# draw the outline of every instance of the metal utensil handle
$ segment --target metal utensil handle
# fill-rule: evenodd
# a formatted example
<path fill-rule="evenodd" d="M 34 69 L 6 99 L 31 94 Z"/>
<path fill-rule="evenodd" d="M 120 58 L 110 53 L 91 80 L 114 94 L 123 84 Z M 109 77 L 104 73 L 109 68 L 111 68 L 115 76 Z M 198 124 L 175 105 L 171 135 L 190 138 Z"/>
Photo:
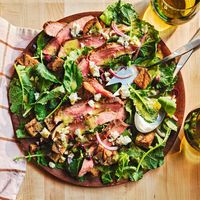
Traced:
<path fill-rule="evenodd" d="M 187 53 L 181 56 L 181 57 L 178 62 L 174 72 L 173 75 L 174 78 L 184 66 L 194 51 L 195 50 L 192 50 Z M 200 27 L 193 36 L 190 41 L 194 40 L 195 38 L 200 37 Z"/>
<path fill-rule="evenodd" d="M 168 56 L 164 58 L 160 61 L 151 65 L 147 66 L 150 67 L 163 63 L 164 63 L 177 57 L 183 55 L 192 50 L 200 46 L 200 37 L 191 41 L 185 45 L 181 47 Z"/>

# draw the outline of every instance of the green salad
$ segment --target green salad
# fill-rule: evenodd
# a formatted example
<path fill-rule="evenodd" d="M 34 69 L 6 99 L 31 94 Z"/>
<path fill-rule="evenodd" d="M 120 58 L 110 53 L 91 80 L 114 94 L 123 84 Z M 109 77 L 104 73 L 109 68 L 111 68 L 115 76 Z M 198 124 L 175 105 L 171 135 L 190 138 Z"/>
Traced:
<path fill-rule="evenodd" d="M 175 63 L 162 64 L 151 67 L 147 67 L 163 58 L 163 53 L 159 35 L 152 25 L 140 19 L 131 4 L 119 1 L 108 6 L 98 18 L 90 15 L 70 22 L 48 22 L 44 24 L 43 30 L 32 44 L 28 52 L 23 53 L 16 61 L 14 65 L 15 71 L 9 89 L 10 110 L 13 116 L 18 119 L 18 123 L 13 123 L 16 130 L 16 135 L 19 140 L 26 139 L 30 144 L 24 158 L 35 161 L 40 165 L 65 171 L 66 176 L 72 176 L 80 182 L 92 177 L 99 178 L 103 184 L 113 184 L 124 179 L 134 181 L 141 179 L 146 171 L 160 167 L 164 161 L 164 155 L 163 151 L 170 134 L 174 134 L 173 131 L 177 131 L 176 118 L 174 114 L 176 110 L 176 97 L 170 95 L 176 81 L 173 75 Z M 163 113 L 164 118 L 152 131 L 143 133 L 137 130 L 134 118 L 136 113 L 140 116 L 146 123 L 150 124 L 155 122 L 158 118 L 159 113 Z M 114 78 L 121 80 L 131 77 L 119 76 L 118 72 L 123 69 L 135 69 L 136 76 L 127 87 L 118 83 L 107 86 L 108 82 Z"/>

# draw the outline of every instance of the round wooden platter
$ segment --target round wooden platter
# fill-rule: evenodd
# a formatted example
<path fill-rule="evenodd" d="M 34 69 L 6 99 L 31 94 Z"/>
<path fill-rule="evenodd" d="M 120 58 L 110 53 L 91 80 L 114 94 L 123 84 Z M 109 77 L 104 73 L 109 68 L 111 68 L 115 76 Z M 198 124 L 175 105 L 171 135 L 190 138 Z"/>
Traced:
<path fill-rule="evenodd" d="M 95 177 L 88 176 L 86 180 L 82 182 L 75 179 L 71 177 L 67 174 L 65 170 L 56 169 L 52 169 L 41 165 L 37 165 L 35 162 L 36 165 L 50 174 L 59 179 L 65 182 L 73 184 L 78 186 L 91 187 L 102 187 L 118 185 L 129 181 L 125 180 L 106 185 L 103 185 L 99 178 Z M 178 133 L 182 124 L 183 120 L 184 113 L 185 107 L 185 94 L 184 85 L 181 73 L 179 73 L 178 76 L 178 80 L 176 84 L 174 89 L 175 89 L 178 95 L 177 96 L 177 110 L 175 114 L 175 115 L 178 119 L 178 131 L 171 134 L 167 142 L 166 146 L 164 150 L 165 155 L 167 154 L 173 145 L 178 135 Z M 85 16 L 91 15 L 96 17 L 100 16 L 101 12 L 83 12 L 85 13 L 81 13 L 69 16 L 58 21 L 61 22 L 70 22 Z M 34 139 L 20 139 L 19 141 L 20 147 L 22 151 L 27 152 L 29 148 L 29 144 L 34 141 L 32 140 Z M 17 128 L 20 120 L 17 116 L 11 113 L 10 112 L 12 120 L 15 132 Z M 163 41 L 160 42 L 162 52 L 163 52 L 164 56 L 170 55 L 170 51 L 166 45 Z M 36 41 L 37 37 L 37 35 L 30 43 L 24 51 L 24 53 L 29 53 L 32 46 Z"/>

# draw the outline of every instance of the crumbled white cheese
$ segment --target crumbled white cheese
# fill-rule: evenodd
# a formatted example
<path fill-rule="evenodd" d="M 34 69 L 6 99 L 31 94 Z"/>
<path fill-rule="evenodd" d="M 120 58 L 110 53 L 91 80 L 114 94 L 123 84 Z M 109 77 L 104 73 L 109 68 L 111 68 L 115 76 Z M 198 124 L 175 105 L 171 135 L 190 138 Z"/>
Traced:
<path fill-rule="evenodd" d="M 122 99 L 125 99 L 130 96 L 130 92 L 128 88 L 129 87 L 122 86 L 119 91 L 119 95 L 120 94 Z"/>
<path fill-rule="evenodd" d="M 126 48 L 129 46 L 130 37 L 126 35 L 119 37 L 119 40 L 118 38 L 117 42 L 122 45 Z"/>
<path fill-rule="evenodd" d="M 95 101 L 99 101 L 101 99 L 101 95 L 102 94 L 98 93 L 94 95 L 94 99 Z"/>
<path fill-rule="evenodd" d="M 67 163 L 68 162 L 69 165 L 72 161 L 74 156 L 74 155 L 75 154 L 71 153 L 68 155 Z"/>
<path fill-rule="evenodd" d="M 119 133 L 118 131 L 112 131 L 110 134 L 111 139 L 110 137 L 109 142 L 112 142 L 118 138 L 120 134 Z"/>
<path fill-rule="evenodd" d="M 131 39 L 131 43 L 132 43 L 138 46 L 141 46 L 141 43 L 138 37 L 134 35 Z"/>
<path fill-rule="evenodd" d="M 49 162 L 49 167 L 51 168 L 55 168 L 55 166 L 56 166 L 54 162 Z"/>
<path fill-rule="evenodd" d="M 67 149 L 64 153 L 64 155 L 68 155 L 69 153 L 69 151 Z"/>
<path fill-rule="evenodd" d="M 77 93 L 71 93 L 69 97 L 69 99 L 72 105 L 74 105 L 76 101 L 80 100 L 82 98 L 78 97 Z"/>
<path fill-rule="evenodd" d="M 110 73 L 109 72 L 105 72 L 104 74 L 107 82 L 111 81 L 110 80 Z"/>
<path fill-rule="evenodd" d="M 37 91 L 35 94 L 34 92 L 35 99 L 36 101 L 39 97 L 40 95 Z"/>
<path fill-rule="evenodd" d="M 80 25 L 76 23 L 73 23 L 73 25 L 71 29 L 71 34 L 74 38 L 75 37 L 79 36 L 80 30 L 81 32 Z"/>
<path fill-rule="evenodd" d="M 43 138 L 48 138 L 51 133 L 49 132 L 47 128 L 43 128 L 41 132 L 40 133 Z"/>
<path fill-rule="evenodd" d="M 126 145 L 130 143 L 132 141 L 130 137 L 129 136 L 125 136 L 122 135 L 118 138 L 117 138 L 116 142 L 121 145 Z"/>
<path fill-rule="evenodd" d="M 103 32 L 103 30 L 100 30 L 99 32 L 107 41 L 110 37 L 107 33 Z"/>
<path fill-rule="evenodd" d="M 93 108 L 94 108 L 95 104 L 94 100 L 89 100 L 88 103 L 89 106 Z"/>
<path fill-rule="evenodd" d="M 93 62 L 91 60 L 89 63 L 89 67 L 91 74 L 95 77 L 100 77 L 99 67 Z"/>

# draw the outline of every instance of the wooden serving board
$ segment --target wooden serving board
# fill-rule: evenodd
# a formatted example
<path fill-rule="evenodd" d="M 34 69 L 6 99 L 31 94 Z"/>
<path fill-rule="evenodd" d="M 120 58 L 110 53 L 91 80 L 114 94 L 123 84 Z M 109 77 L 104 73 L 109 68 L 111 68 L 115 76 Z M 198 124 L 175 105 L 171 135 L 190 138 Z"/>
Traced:
<path fill-rule="evenodd" d="M 87 180 L 81 182 L 69 176 L 64 170 L 57 169 L 53 169 L 41 165 L 37 165 L 37 163 L 35 163 L 38 167 L 47 172 L 53 176 L 65 182 L 80 186 L 89 187 L 101 187 L 112 186 L 122 184 L 128 182 L 127 180 L 123 180 L 118 182 L 115 182 L 111 184 L 105 185 L 102 184 L 99 178 L 94 177 L 90 176 L 87 177 Z M 179 132 L 181 126 L 183 122 L 184 113 L 185 109 L 185 93 L 184 84 L 181 73 L 179 73 L 178 76 L 178 80 L 176 84 L 174 89 L 176 90 L 177 96 L 177 109 L 175 115 L 178 119 L 178 131 L 171 134 L 167 142 L 166 146 L 164 150 L 165 155 L 167 154 L 173 145 L 174 144 Z M 69 16 L 59 20 L 59 22 L 70 22 L 80 18 L 88 15 L 92 15 L 96 17 L 100 16 L 101 12 L 83 12 L 85 13 L 81 13 Z M 29 144 L 34 141 L 32 140 L 34 139 L 19 139 L 20 147 L 24 152 L 28 152 Z M 15 132 L 19 124 L 19 120 L 20 120 L 17 116 L 10 112 L 13 125 Z M 164 56 L 170 55 L 170 51 L 166 45 L 162 40 L 160 43 L 162 52 Z M 37 35 L 30 43 L 24 51 L 23 53 L 30 53 L 33 45 L 36 41 L 37 39 Z"/>

